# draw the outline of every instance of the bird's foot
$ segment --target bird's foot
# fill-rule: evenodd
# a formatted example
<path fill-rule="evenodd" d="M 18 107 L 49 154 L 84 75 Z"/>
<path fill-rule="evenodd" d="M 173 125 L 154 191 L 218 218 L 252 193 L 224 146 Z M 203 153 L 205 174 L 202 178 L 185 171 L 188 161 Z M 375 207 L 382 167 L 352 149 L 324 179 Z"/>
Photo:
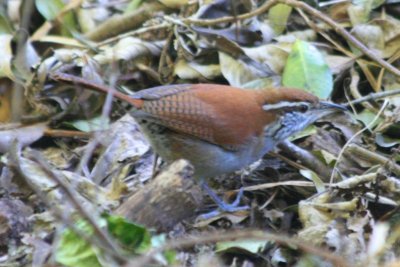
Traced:
<path fill-rule="evenodd" d="M 234 212 L 249 209 L 249 206 L 239 206 L 241 200 L 243 196 L 244 191 L 241 187 L 235 199 L 232 203 L 227 203 L 217 196 L 215 197 L 217 198 L 213 199 L 218 206 L 221 211 L 226 212 Z"/>
<path fill-rule="evenodd" d="M 212 189 L 208 187 L 208 185 L 204 182 L 202 186 L 208 194 L 218 206 L 218 209 L 205 214 L 202 214 L 201 217 L 203 219 L 208 219 L 217 216 L 222 213 L 225 212 L 231 213 L 239 211 L 241 211 L 249 209 L 249 206 L 245 205 L 246 206 L 239 206 L 242 197 L 244 192 L 243 188 L 240 188 L 240 189 L 235 199 L 232 203 L 227 203 L 219 197 L 216 194 Z"/>

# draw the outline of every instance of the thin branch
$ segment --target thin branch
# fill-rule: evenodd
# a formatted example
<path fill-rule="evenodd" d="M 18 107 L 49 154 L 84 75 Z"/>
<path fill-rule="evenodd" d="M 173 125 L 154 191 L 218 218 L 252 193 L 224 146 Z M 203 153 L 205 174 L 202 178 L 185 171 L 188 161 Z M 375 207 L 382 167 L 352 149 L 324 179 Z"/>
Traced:
<path fill-rule="evenodd" d="M 297 180 L 299 181 L 288 181 L 276 182 L 266 183 L 255 185 L 243 187 L 243 190 L 246 191 L 255 191 L 259 190 L 268 189 L 276 187 L 286 186 L 305 187 L 315 187 L 315 184 L 312 182 L 307 181 L 303 181 Z M 236 190 L 233 191 L 237 192 L 240 191 L 238 190 L 240 189 Z"/>
<path fill-rule="evenodd" d="M 228 16 L 216 19 L 202 19 L 186 18 L 182 19 L 183 22 L 187 24 L 194 24 L 200 26 L 210 26 L 221 23 L 225 23 L 232 22 L 240 20 L 244 20 L 252 17 L 260 15 L 266 12 L 272 7 L 278 3 L 279 3 L 279 0 L 269 0 L 271 1 L 267 1 L 262 5 L 258 8 L 250 12 L 243 14 L 235 16 Z"/>
<path fill-rule="evenodd" d="M 135 36 L 153 31 L 164 29 L 170 27 L 171 27 L 171 23 L 164 22 L 163 23 L 146 27 L 142 27 L 138 29 L 121 34 L 107 39 L 103 41 L 97 43 L 95 46 L 97 48 L 116 42 L 124 38 L 130 37 L 131 36 Z"/>
<path fill-rule="evenodd" d="M 385 98 L 390 96 L 399 95 L 400 93 L 400 89 L 394 89 L 396 90 L 392 90 L 375 93 L 372 93 L 368 95 L 343 104 L 344 106 L 349 107 L 347 106 L 358 104 L 372 100 L 376 100 Z"/>
<path fill-rule="evenodd" d="M 90 138 L 92 135 L 89 133 L 79 131 L 67 130 L 50 129 L 46 129 L 44 132 L 45 137 L 46 136 L 53 137 L 57 137 L 76 138 Z"/>
<path fill-rule="evenodd" d="M 343 259 L 329 251 L 313 245 L 309 244 L 305 241 L 297 238 L 292 238 L 281 234 L 276 234 L 255 230 L 243 230 L 239 231 L 234 231 L 222 233 L 215 233 L 215 232 L 178 240 L 171 240 L 161 247 L 153 249 L 146 255 L 131 261 L 123 267 L 137 267 L 148 266 L 148 263 L 152 260 L 154 256 L 164 251 L 174 249 L 183 249 L 192 247 L 196 245 L 211 243 L 228 241 L 246 239 L 251 239 L 263 241 L 273 241 L 281 245 L 290 246 L 294 246 L 304 252 L 319 256 L 331 262 L 334 266 L 343 267 L 347 267 L 349 266 Z"/>

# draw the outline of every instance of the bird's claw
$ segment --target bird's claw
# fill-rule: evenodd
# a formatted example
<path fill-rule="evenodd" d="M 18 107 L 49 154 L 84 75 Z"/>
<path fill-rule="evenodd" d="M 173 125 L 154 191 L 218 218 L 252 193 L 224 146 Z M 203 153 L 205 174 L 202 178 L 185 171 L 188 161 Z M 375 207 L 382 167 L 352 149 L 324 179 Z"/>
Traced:
<path fill-rule="evenodd" d="M 215 192 L 210 189 L 207 184 L 203 183 L 203 187 L 218 206 L 218 209 L 205 214 L 203 214 L 199 217 L 202 219 L 209 219 L 213 217 L 217 216 L 224 212 L 232 213 L 234 212 L 241 211 L 249 209 L 249 206 L 245 205 L 246 206 L 239 206 L 241 198 L 242 198 L 244 191 L 241 187 L 234 201 L 230 204 L 225 202 L 215 194 Z"/>

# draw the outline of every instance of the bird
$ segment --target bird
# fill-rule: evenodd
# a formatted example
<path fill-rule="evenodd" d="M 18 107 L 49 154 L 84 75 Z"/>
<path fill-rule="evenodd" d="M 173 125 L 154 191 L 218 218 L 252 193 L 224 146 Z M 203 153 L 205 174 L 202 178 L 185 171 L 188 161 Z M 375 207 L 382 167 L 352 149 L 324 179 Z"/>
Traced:
<path fill-rule="evenodd" d="M 222 211 L 231 212 L 247 209 L 247 206 L 238 206 L 243 193 L 241 188 L 234 202 L 230 204 L 224 202 L 207 184 L 207 179 L 223 174 L 231 173 L 241 169 L 260 159 L 268 152 L 274 149 L 276 145 L 305 128 L 317 120 L 332 113 L 347 110 L 342 105 L 322 100 L 312 94 L 300 89 L 288 88 L 283 87 L 259 89 L 255 90 L 238 88 L 227 85 L 215 84 L 180 84 L 164 85 L 142 90 L 131 95 L 127 95 L 113 89 L 112 91 L 101 86 L 89 86 L 98 91 L 112 93 L 114 97 L 128 103 L 133 107 L 131 114 L 137 122 L 142 132 L 149 141 L 155 152 L 167 163 L 180 159 L 187 159 L 194 167 L 194 178 L 200 182 L 202 186 Z"/>

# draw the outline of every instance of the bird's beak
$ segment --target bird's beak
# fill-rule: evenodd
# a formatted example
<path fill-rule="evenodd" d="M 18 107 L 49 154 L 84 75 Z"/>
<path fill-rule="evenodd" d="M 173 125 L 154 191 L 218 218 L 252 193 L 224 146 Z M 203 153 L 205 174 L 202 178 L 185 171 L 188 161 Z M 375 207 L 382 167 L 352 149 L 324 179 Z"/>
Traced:
<path fill-rule="evenodd" d="M 348 111 L 345 106 L 338 104 L 333 103 L 324 101 L 320 101 L 316 107 L 311 111 L 312 117 L 311 115 L 309 120 L 313 122 L 322 118 L 330 115 L 337 112 L 346 112 Z"/>
<path fill-rule="evenodd" d="M 322 110 L 330 110 L 332 112 L 340 111 L 345 112 L 349 111 L 348 110 L 345 106 L 338 104 L 330 102 L 322 101 L 320 101 L 319 104 L 319 109 Z"/>

